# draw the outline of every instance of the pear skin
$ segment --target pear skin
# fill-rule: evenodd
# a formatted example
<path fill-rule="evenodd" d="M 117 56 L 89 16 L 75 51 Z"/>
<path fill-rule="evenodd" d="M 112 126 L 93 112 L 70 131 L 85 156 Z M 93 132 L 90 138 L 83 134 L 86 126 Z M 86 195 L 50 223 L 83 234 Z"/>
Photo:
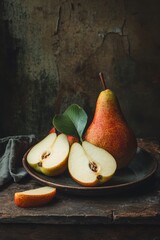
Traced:
<path fill-rule="evenodd" d="M 104 149 L 110 153 L 115 159 L 117 163 L 118 169 L 126 167 L 132 159 L 136 152 L 137 147 L 137 143 L 136 138 L 133 132 L 127 123 L 124 117 L 122 112 L 117 98 L 114 93 L 110 89 L 106 89 L 99 94 L 96 105 L 95 113 L 92 122 L 86 132 L 84 138 L 87 141 L 99 147 Z"/>
<path fill-rule="evenodd" d="M 77 138 L 73 136 L 68 135 L 68 137 L 67 135 L 68 141 L 70 145 L 70 147 L 73 143 L 78 142 L 79 142 L 78 138 Z"/>

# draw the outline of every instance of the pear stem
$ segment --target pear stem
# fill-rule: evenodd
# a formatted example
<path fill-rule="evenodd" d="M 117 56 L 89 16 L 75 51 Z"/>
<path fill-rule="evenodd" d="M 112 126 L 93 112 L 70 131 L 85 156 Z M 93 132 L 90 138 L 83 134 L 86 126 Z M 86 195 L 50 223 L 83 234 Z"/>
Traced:
<path fill-rule="evenodd" d="M 99 75 L 102 85 L 105 91 L 107 88 L 105 82 L 104 76 L 102 72 L 100 72 Z"/>

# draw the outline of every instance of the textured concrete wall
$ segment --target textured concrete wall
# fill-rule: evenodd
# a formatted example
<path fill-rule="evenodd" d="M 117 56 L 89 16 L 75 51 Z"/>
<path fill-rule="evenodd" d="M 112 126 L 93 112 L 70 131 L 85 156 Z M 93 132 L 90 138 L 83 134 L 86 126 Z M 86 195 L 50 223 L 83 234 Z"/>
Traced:
<path fill-rule="evenodd" d="M 51 125 L 53 114 L 63 111 L 70 103 L 78 103 L 87 110 L 91 120 L 97 97 L 102 88 L 98 76 L 99 71 L 103 71 L 107 86 L 114 90 L 118 97 L 126 118 L 134 130 L 137 136 L 152 136 L 160 134 L 160 47 L 160 33 L 159 28 L 160 18 L 159 13 L 160 1 L 151 0 L 99 0 L 66 1 L 48 0 L 1 0 L 0 43 L 0 99 L 1 103 L 0 126 L 1 135 L 34 133 L 41 135 L 46 134 Z"/>

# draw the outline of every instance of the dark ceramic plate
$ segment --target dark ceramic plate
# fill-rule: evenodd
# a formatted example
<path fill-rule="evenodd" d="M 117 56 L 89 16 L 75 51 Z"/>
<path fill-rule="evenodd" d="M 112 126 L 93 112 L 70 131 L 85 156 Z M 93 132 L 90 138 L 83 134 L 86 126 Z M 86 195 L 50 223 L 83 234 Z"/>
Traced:
<path fill-rule="evenodd" d="M 80 185 L 73 180 L 70 176 L 67 170 L 61 175 L 57 177 L 49 177 L 37 172 L 28 165 L 27 160 L 27 155 L 29 151 L 25 154 L 22 161 L 23 165 L 26 170 L 30 175 L 41 183 L 54 187 L 65 192 L 76 194 L 89 196 L 92 195 L 96 196 L 117 193 L 124 191 L 128 191 L 132 188 L 138 186 L 143 183 L 151 177 L 155 172 L 157 167 L 157 163 L 155 159 L 153 159 L 149 153 L 142 149 L 138 148 L 135 157 L 127 168 L 117 171 L 110 181 L 101 186 L 95 187 L 85 187 Z"/>

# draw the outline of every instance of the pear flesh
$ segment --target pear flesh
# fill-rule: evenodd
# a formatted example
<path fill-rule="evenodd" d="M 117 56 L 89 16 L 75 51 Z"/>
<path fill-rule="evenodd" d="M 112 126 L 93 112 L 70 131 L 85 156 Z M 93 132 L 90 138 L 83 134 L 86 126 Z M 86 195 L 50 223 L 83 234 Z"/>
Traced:
<path fill-rule="evenodd" d="M 50 176 L 54 176 L 58 175 L 62 173 L 66 170 L 69 151 L 69 143 L 66 135 L 65 134 L 61 134 L 57 136 L 56 133 L 51 133 L 41 141 L 34 146 L 29 152 L 27 156 L 27 161 L 29 165 L 37 171 L 41 172 L 46 175 Z"/>
<path fill-rule="evenodd" d="M 106 151 L 105 150 L 95 146 L 86 141 L 84 141 L 81 146 L 79 143 L 74 143 L 71 148 L 69 157 L 68 162 L 68 169 L 71 176 L 75 181 L 84 186 L 91 186 L 89 187 L 100 185 L 104 183 L 110 179 L 112 177 L 116 170 L 116 162 L 112 155 L 110 154 Z"/>
<path fill-rule="evenodd" d="M 137 143 L 136 138 L 133 132 L 127 123 L 124 117 L 122 112 L 117 98 L 111 90 L 108 89 L 101 92 L 97 100 L 95 112 L 92 122 L 86 132 L 84 138 L 87 141 L 97 146 L 106 150 L 116 159 L 118 168 L 123 168 L 127 166 L 132 159 L 136 152 L 137 147 Z"/>

